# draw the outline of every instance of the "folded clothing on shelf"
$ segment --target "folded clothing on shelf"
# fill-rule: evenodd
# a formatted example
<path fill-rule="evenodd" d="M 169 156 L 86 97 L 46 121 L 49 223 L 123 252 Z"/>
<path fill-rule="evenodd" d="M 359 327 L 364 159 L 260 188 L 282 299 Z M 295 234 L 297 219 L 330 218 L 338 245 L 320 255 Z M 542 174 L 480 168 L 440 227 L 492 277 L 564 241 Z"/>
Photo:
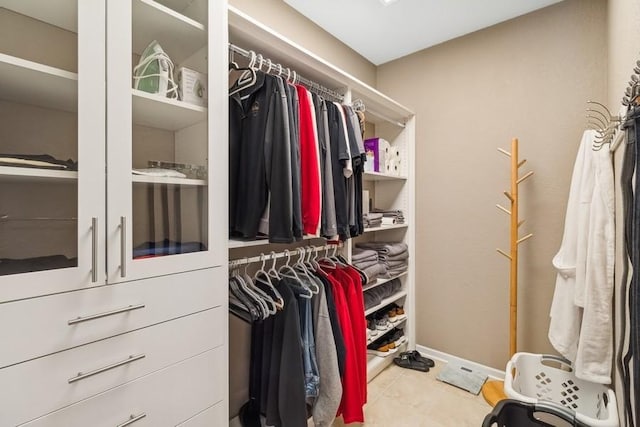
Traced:
<path fill-rule="evenodd" d="M 375 250 L 354 248 L 352 255 L 352 262 L 355 264 L 362 262 L 369 261 L 378 261 L 378 254 Z"/>
<path fill-rule="evenodd" d="M 78 169 L 78 163 L 71 160 L 59 160 L 50 155 L 44 154 L 39 155 L 19 154 L 6 154 L 0 153 L 0 165 L 19 167 L 35 168 L 60 170 L 77 171 Z"/>
<path fill-rule="evenodd" d="M 379 273 L 379 277 L 390 278 L 395 277 L 403 272 L 407 271 L 409 254 L 407 244 L 403 242 L 365 242 L 356 244 L 356 248 L 362 252 L 371 251 L 376 251 L 378 259 L 378 263 L 383 266 L 385 271 Z"/>
<path fill-rule="evenodd" d="M 384 210 L 375 208 L 370 212 L 373 213 L 382 214 L 382 220 L 383 224 L 404 224 L 405 220 L 404 215 L 402 210 Z"/>
<path fill-rule="evenodd" d="M 207 250 L 207 246 L 200 242 L 177 242 L 166 239 L 165 240 L 156 242 L 146 242 L 137 246 L 133 250 L 133 258 L 137 259 L 168 255 L 187 253 Z"/>
<path fill-rule="evenodd" d="M 379 213 L 376 213 L 370 212 L 363 215 L 363 223 L 365 228 L 370 228 L 379 227 L 383 225 L 384 225 L 384 219 L 383 214 Z"/>
<path fill-rule="evenodd" d="M 362 249 L 368 249 L 375 250 L 378 254 L 378 256 L 397 256 L 403 253 L 408 251 L 408 245 L 403 242 L 365 242 L 356 244 L 356 247 Z"/>
<path fill-rule="evenodd" d="M 78 262 L 77 258 L 68 258 L 62 255 L 53 255 L 51 256 L 45 256 L 21 259 L 0 258 L 0 276 L 5 275 L 26 273 L 72 267 L 76 267 Z"/>
<path fill-rule="evenodd" d="M 371 283 L 379 277 L 387 277 L 387 270 L 384 265 L 376 262 L 372 265 L 368 267 L 361 269 L 367 277 L 367 283 Z"/>
<path fill-rule="evenodd" d="M 381 303 L 384 299 L 389 297 L 399 292 L 402 285 L 400 279 L 397 278 L 374 288 L 368 290 L 363 293 L 364 297 L 364 301 L 365 309 L 369 309 Z"/>

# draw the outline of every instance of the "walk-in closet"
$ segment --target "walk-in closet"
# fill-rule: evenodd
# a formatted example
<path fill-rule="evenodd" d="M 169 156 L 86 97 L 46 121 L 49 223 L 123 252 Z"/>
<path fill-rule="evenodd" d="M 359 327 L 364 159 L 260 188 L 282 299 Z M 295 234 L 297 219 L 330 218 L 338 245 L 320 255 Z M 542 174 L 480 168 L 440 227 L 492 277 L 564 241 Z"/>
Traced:
<path fill-rule="evenodd" d="M 257 427 L 426 426 L 430 427 L 557 426 L 628 427 L 640 425 L 639 267 L 637 182 L 640 115 L 640 6 L 633 0 L 418 1 L 405 0 L 0 0 L 0 342 L 0 427 Z"/>

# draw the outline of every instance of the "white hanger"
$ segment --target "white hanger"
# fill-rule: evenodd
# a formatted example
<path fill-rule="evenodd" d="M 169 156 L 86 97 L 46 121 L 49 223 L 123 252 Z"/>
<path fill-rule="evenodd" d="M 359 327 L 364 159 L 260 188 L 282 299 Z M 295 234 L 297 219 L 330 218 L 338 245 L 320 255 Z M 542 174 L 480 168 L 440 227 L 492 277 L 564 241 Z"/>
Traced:
<path fill-rule="evenodd" d="M 274 286 L 268 273 L 264 270 L 265 264 L 265 258 L 264 254 L 261 254 L 261 258 L 262 264 L 261 268 L 255 273 L 254 278 L 255 281 L 259 281 L 269 287 L 277 298 L 275 302 L 277 308 L 280 309 L 284 308 L 284 301 L 281 295 Z"/>

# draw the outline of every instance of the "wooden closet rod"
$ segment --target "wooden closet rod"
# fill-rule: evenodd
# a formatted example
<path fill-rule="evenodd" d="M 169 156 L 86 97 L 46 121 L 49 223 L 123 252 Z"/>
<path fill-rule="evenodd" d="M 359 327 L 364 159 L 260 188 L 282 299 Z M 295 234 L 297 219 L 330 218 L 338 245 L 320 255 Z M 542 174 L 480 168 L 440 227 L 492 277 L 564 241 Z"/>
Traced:
<path fill-rule="evenodd" d="M 344 98 L 344 95 L 337 92 L 335 90 L 329 89 L 313 81 L 303 77 L 291 69 L 264 57 L 262 54 L 257 54 L 253 51 L 244 49 L 229 42 L 229 50 L 247 58 L 256 58 L 259 62 L 258 69 L 262 69 L 263 66 L 267 67 L 267 73 L 274 73 L 280 75 L 286 74 L 287 78 L 291 78 L 294 83 L 300 83 L 304 85 L 309 89 L 315 91 L 321 95 L 330 97 L 339 102 L 343 102 Z"/>
<path fill-rule="evenodd" d="M 327 251 L 331 249 L 338 249 L 342 247 L 342 243 L 331 244 L 320 246 L 305 246 L 292 249 L 277 253 L 273 251 L 268 254 L 261 253 L 263 254 L 257 256 L 231 260 L 229 262 L 229 267 L 232 268 L 243 265 L 259 262 L 293 256 L 301 255 L 303 249 L 306 255 L 307 254 L 316 252 Z"/>

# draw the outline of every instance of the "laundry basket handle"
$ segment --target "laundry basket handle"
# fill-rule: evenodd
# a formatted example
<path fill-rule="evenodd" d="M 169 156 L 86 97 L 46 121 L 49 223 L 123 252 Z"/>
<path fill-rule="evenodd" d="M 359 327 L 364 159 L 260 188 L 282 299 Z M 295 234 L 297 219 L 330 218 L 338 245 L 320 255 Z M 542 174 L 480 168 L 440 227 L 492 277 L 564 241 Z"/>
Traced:
<path fill-rule="evenodd" d="M 541 355 L 541 360 L 544 361 L 554 361 L 562 364 L 572 369 L 572 362 L 569 360 L 561 356 L 551 355 Z"/>
<path fill-rule="evenodd" d="M 575 412 L 558 404 L 552 402 L 544 401 L 540 401 L 534 405 L 535 411 L 548 413 L 558 417 L 568 422 L 573 426 L 581 426 L 584 425 L 578 422 L 575 416 Z"/>

